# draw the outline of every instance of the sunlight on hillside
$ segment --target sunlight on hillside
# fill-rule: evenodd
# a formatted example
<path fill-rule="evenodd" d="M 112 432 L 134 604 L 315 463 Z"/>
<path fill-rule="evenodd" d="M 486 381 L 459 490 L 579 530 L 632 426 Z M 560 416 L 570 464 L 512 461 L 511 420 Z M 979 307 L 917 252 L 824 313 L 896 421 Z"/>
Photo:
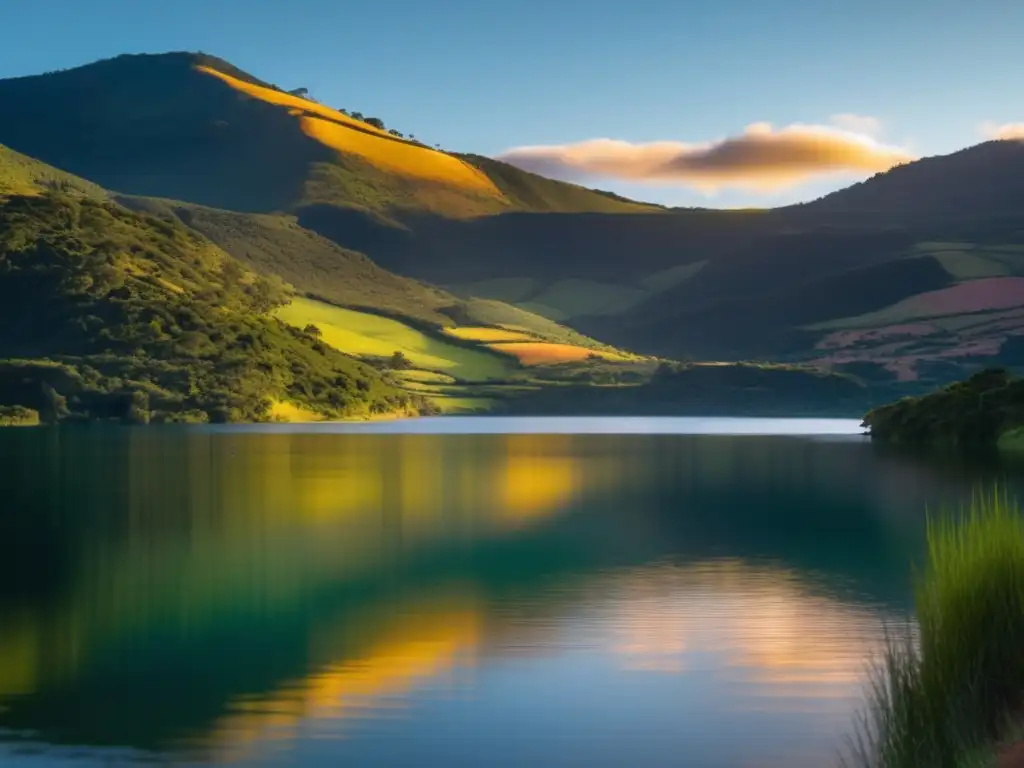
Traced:
<path fill-rule="evenodd" d="M 530 341 L 535 338 L 526 332 L 508 330 L 501 328 L 466 326 L 468 327 L 450 327 L 443 329 L 446 334 L 460 339 L 484 342 L 497 342 Z"/>
<path fill-rule="evenodd" d="M 458 158 L 438 151 L 399 140 L 387 139 L 316 117 L 302 117 L 300 121 L 301 128 L 306 135 L 335 150 L 359 155 L 380 169 L 433 182 L 437 182 L 483 193 L 498 198 L 504 197 L 487 176 Z"/>
<path fill-rule="evenodd" d="M 358 356 L 389 357 L 395 352 L 401 352 L 418 368 L 443 372 L 468 380 L 483 380 L 502 377 L 509 371 L 509 363 L 499 356 L 484 350 L 476 351 L 429 336 L 397 320 L 359 311 L 351 310 L 304 298 L 295 298 L 291 303 L 277 310 L 275 315 L 283 321 L 300 329 L 312 324 L 319 328 L 324 342 L 345 353 Z"/>
<path fill-rule="evenodd" d="M 524 365 L 539 365 L 581 361 L 593 356 L 612 361 L 624 361 L 632 359 L 621 354 L 572 345 L 537 342 L 507 342 L 505 343 L 492 343 L 488 345 L 491 349 L 514 356 Z"/>
<path fill-rule="evenodd" d="M 441 183 L 503 199 L 503 195 L 484 173 L 455 157 L 395 136 L 315 102 L 243 81 L 205 66 L 197 66 L 198 71 L 218 78 L 234 89 L 253 98 L 288 109 L 289 114 L 298 118 L 302 132 L 334 150 L 358 155 L 380 169 L 423 180 Z"/>
<path fill-rule="evenodd" d="M 275 421 L 294 423 L 301 423 L 323 421 L 324 417 L 320 414 L 297 405 L 291 402 L 276 400 L 271 403 L 270 418 Z"/>

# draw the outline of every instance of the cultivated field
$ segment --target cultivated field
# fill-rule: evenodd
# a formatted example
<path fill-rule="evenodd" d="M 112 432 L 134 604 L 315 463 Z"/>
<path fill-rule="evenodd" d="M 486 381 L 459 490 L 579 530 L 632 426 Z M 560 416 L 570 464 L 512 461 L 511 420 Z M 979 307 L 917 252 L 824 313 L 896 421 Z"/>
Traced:
<path fill-rule="evenodd" d="M 566 344 L 558 344 L 538 342 L 509 342 L 489 344 L 492 349 L 514 356 L 524 365 L 539 365 L 582 361 L 593 355 L 597 356 L 610 361 L 626 361 L 632 358 L 620 353 L 603 351 Z"/>
<path fill-rule="evenodd" d="M 311 324 L 319 328 L 323 341 L 341 351 L 355 356 L 388 357 L 399 351 L 408 358 L 415 367 L 449 374 L 463 380 L 479 381 L 505 377 L 513 366 L 507 360 L 485 349 L 474 350 L 433 338 L 398 321 L 372 314 L 342 308 L 306 298 L 295 298 L 291 303 L 277 310 L 274 314 L 283 321 L 301 329 Z"/>
<path fill-rule="evenodd" d="M 532 341 L 536 339 L 531 335 L 521 331 L 513 331 L 504 329 L 479 326 L 468 326 L 464 327 L 451 327 L 443 329 L 446 334 L 459 339 L 482 342 L 502 342 Z"/>

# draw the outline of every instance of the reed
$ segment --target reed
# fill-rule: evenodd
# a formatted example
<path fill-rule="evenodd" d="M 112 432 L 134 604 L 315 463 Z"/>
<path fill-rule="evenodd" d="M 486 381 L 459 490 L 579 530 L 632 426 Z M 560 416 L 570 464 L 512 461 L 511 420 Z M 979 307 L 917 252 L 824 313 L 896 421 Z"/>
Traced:
<path fill-rule="evenodd" d="M 1024 689 L 1024 524 L 1018 506 L 998 490 L 975 496 L 967 509 L 941 515 L 928 522 L 928 560 L 915 585 L 916 629 L 888 639 L 885 652 L 874 666 L 866 709 L 858 722 L 851 749 L 853 764 L 875 768 L 957 767 L 977 764 L 979 753 L 1005 733 L 1012 715 L 1019 710 Z"/>

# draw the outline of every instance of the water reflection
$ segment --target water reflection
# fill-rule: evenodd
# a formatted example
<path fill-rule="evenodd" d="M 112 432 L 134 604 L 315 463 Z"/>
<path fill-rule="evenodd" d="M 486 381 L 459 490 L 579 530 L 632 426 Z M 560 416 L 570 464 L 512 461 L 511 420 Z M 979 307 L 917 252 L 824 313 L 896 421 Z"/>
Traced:
<path fill-rule="evenodd" d="M 864 443 L 761 437 L 553 435 L 369 435 L 98 429 L 0 434 L 1 490 L 6 500 L 0 530 L 0 741 L 81 749 L 126 748 L 211 762 L 340 758 L 368 764 L 414 762 L 444 762 L 456 744 L 480 764 L 614 762 L 636 756 L 645 733 L 646 764 L 667 764 L 679 750 L 692 750 L 710 766 L 755 758 L 815 764 L 843 730 L 860 689 L 866 655 L 878 642 L 881 617 L 902 621 L 908 605 L 909 560 L 920 552 L 923 504 L 965 495 L 979 474 L 880 453 Z M 652 738 L 654 724 L 689 714 L 707 725 L 705 732 L 674 726 Z M 550 721 L 563 725 L 554 741 L 522 744 L 522 733 L 550 733 Z M 590 735 L 608 718 L 613 739 Z M 749 739 L 727 739 L 739 727 Z"/>

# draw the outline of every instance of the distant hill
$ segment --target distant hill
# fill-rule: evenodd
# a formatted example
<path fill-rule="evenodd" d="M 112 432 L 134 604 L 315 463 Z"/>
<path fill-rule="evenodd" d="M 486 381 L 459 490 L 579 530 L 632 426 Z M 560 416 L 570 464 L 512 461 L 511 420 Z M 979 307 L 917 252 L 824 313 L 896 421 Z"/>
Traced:
<path fill-rule="evenodd" d="M 942 216 L 965 218 L 1020 212 L 1024 205 L 1024 140 L 995 140 L 972 146 L 948 155 L 929 157 L 899 166 L 800 207 L 804 213 L 868 213 L 886 216 L 914 217 L 918 219 Z"/>

